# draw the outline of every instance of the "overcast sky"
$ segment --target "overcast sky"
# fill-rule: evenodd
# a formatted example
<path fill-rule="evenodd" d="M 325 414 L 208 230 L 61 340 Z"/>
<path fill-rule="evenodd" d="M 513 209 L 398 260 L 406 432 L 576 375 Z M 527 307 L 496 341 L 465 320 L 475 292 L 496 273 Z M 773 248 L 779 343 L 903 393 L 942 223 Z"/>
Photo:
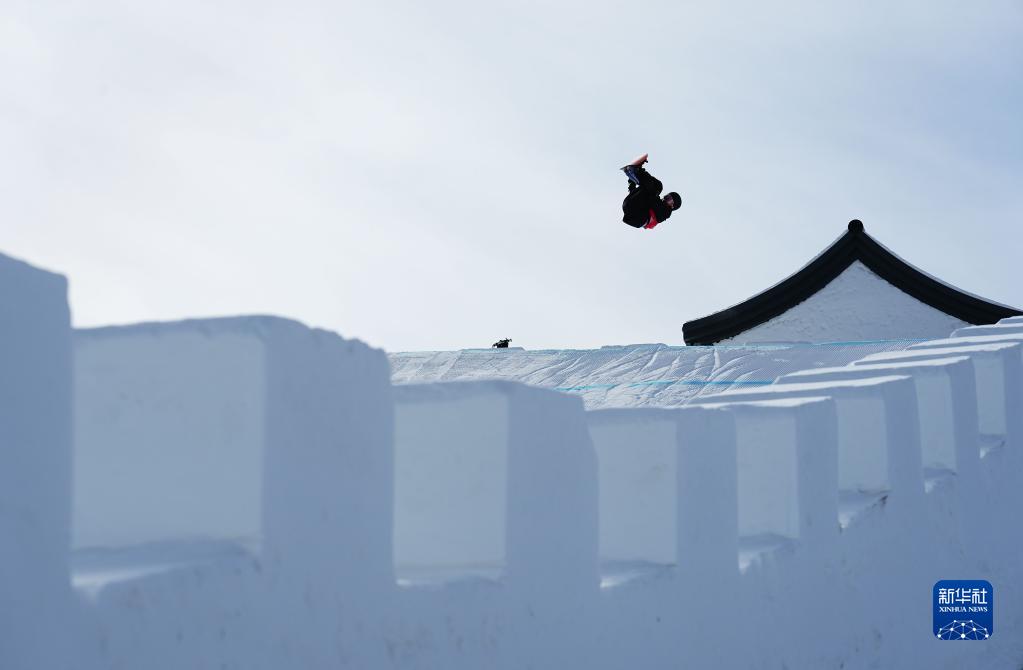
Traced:
<path fill-rule="evenodd" d="M 918 268 L 990 299 L 1023 307 L 1023 2 L 697 3 L 667 2 L 390 2 L 179 0 L 173 2 L 0 0 L 0 251 L 67 275 L 76 326 L 249 313 L 289 316 L 393 351 L 483 347 L 504 336 L 527 348 L 579 348 L 643 342 L 682 343 L 681 324 L 743 300 L 801 267 L 860 217 L 870 234 Z M 618 167 L 642 152 L 650 152 L 649 170 L 684 198 L 683 208 L 654 231 L 635 230 L 620 221 L 626 182 Z"/>

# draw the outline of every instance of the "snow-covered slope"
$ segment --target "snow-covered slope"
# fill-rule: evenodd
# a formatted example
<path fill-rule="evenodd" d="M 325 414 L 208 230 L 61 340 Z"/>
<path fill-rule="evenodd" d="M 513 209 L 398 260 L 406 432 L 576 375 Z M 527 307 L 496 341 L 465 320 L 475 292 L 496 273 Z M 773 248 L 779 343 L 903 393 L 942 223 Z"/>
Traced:
<path fill-rule="evenodd" d="M 874 353 L 902 350 L 914 344 L 916 339 L 858 342 L 761 344 L 746 346 L 667 346 L 663 344 L 642 344 L 604 347 L 594 350 L 470 349 L 446 352 L 406 352 L 389 354 L 393 383 L 400 384 L 446 381 L 511 380 L 579 395 L 588 409 L 623 407 L 667 407 L 684 405 L 694 398 L 718 393 L 730 388 L 763 386 L 771 383 L 779 376 L 799 370 L 844 365 Z"/>

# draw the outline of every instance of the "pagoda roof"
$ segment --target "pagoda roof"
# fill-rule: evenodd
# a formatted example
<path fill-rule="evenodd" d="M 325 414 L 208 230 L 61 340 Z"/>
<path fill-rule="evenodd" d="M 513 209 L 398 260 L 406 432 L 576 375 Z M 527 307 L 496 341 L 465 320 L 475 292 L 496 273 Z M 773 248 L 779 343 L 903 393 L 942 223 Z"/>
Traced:
<path fill-rule="evenodd" d="M 683 324 L 683 337 L 687 345 L 708 345 L 733 337 L 780 315 L 818 292 L 855 262 L 859 261 L 877 275 L 913 298 L 953 317 L 974 325 L 990 324 L 1007 317 L 1023 314 L 1019 309 L 987 300 L 947 284 L 909 264 L 867 234 L 861 221 L 853 220 L 848 225 L 847 232 L 801 269 L 777 284 L 741 303 L 707 316 Z"/>

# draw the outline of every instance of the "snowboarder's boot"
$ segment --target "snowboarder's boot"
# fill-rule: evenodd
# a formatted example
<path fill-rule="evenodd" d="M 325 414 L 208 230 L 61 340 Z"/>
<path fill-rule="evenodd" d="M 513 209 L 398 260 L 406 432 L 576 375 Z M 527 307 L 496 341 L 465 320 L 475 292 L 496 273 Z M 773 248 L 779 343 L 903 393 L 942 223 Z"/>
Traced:
<path fill-rule="evenodd" d="M 622 168 L 621 168 L 626 175 L 629 180 L 631 184 L 635 184 L 636 187 L 640 186 L 640 180 L 637 172 L 643 168 L 632 165 L 628 165 Z"/>

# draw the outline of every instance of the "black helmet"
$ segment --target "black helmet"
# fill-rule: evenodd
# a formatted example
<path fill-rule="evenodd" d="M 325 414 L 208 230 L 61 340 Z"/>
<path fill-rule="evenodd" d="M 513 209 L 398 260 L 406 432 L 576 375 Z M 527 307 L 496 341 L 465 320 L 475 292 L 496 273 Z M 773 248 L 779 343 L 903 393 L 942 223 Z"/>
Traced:
<path fill-rule="evenodd" d="M 682 202 L 681 196 L 676 192 L 671 192 L 667 195 L 672 198 L 673 202 L 673 210 L 677 210 L 681 206 Z"/>

